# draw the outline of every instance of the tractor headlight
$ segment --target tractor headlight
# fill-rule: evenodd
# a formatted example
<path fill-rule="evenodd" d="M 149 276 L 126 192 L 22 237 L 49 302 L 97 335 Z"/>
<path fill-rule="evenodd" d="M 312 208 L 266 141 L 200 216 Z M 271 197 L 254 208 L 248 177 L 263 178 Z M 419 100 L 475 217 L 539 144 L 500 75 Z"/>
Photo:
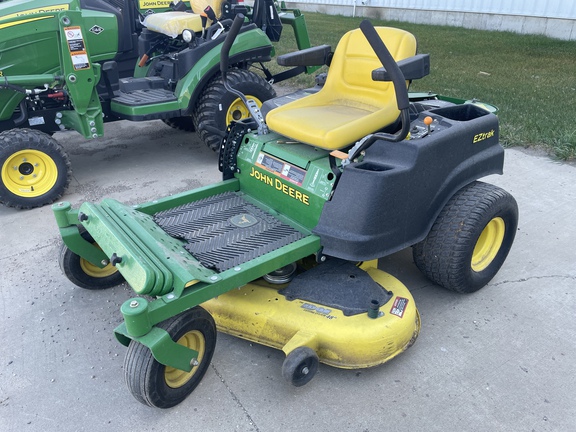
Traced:
<path fill-rule="evenodd" d="M 194 34 L 191 30 L 185 29 L 182 33 L 183 40 L 187 43 L 189 43 L 193 40 L 194 36 Z"/>

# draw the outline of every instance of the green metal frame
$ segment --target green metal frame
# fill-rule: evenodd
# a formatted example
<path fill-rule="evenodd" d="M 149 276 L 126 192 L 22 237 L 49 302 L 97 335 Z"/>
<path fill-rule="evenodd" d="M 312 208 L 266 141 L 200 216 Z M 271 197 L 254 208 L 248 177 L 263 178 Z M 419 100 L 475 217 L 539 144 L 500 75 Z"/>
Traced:
<path fill-rule="evenodd" d="M 177 344 L 156 324 L 289 264 L 321 251 L 320 238 L 310 232 L 318 220 L 323 204 L 329 197 L 335 181 L 328 160 L 328 152 L 303 145 L 286 145 L 280 136 L 274 133 L 261 136 L 249 133 L 238 154 L 239 170 L 235 178 L 173 196 L 134 206 L 127 206 L 106 198 L 99 204 L 84 203 L 79 209 L 72 209 L 69 203 L 60 203 L 52 206 L 64 243 L 74 252 L 96 265 L 100 265 L 114 254 L 123 259 L 115 265 L 136 293 L 157 297 L 153 302 L 138 296 L 128 300 L 120 307 L 125 321 L 114 330 L 117 340 L 127 346 L 132 339 L 147 346 L 160 363 L 186 371 L 191 370 L 190 362 L 197 357 L 197 352 Z M 224 192 L 237 192 L 246 200 L 305 234 L 300 240 L 220 273 L 204 267 L 184 249 L 184 242 L 169 236 L 154 223 L 152 215 L 159 212 Z M 269 157 L 289 162 L 291 169 L 308 173 L 299 181 L 291 181 L 283 175 L 263 165 L 262 158 L 264 152 Z M 96 253 L 95 248 L 79 236 L 79 223 L 98 241 L 98 245 L 104 252 Z M 265 196 L 266 203 L 260 199 Z"/>

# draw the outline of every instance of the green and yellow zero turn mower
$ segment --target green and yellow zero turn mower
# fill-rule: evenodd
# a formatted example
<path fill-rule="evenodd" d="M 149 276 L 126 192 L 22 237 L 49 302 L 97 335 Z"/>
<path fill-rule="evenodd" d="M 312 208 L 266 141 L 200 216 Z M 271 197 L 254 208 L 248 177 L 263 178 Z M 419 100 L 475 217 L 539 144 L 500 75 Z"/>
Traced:
<path fill-rule="evenodd" d="M 502 266 L 515 237 L 518 209 L 513 197 L 498 187 L 477 181 L 483 176 L 502 173 L 504 152 L 498 138 L 498 117 L 473 103 L 455 104 L 437 100 L 408 101 L 408 82 L 429 74 L 429 55 L 416 55 L 416 39 L 407 31 L 384 27 L 375 28 L 367 21 L 343 36 L 333 54 L 324 46 L 286 55 L 278 61 L 290 65 L 318 65 L 332 59 L 325 84 L 320 88 L 274 101 L 261 108 L 228 85 L 227 90 L 243 100 L 252 117 L 231 123 L 220 150 L 221 183 L 131 207 L 107 198 L 98 204 L 85 203 L 75 210 L 66 202 L 52 205 L 64 242 L 59 261 L 66 276 L 77 285 L 93 289 L 111 286 L 125 279 L 138 295 L 121 305 L 124 322 L 114 330 L 118 341 L 128 347 L 124 368 L 129 389 L 139 402 L 164 409 L 178 404 L 194 390 L 209 367 L 218 330 L 285 351 L 282 374 L 292 385 L 304 385 L 313 377 L 320 363 L 345 368 L 365 368 L 386 362 L 411 346 L 419 333 L 420 320 L 413 297 L 401 282 L 378 268 L 376 260 L 412 245 L 415 264 L 432 281 L 458 293 L 471 293 L 485 286 Z M 228 70 L 228 51 L 243 19 L 237 17 L 224 45 L 220 69 L 224 76 Z"/>

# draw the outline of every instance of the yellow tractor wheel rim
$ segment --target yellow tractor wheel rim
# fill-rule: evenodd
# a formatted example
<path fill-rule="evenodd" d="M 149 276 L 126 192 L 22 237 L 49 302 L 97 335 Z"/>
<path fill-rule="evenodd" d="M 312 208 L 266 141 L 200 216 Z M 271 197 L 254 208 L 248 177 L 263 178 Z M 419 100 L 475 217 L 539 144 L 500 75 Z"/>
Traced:
<path fill-rule="evenodd" d="M 240 98 L 236 98 L 230 106 L 227 111 L 226 118 L 226 124 L 228 125 L 233 121 L 237 121 L 251 117 L 248 109 L 245 105 Z M 259 108 L 261 107 L 262 103 L 259 99 L 249 95 L 246 95 L 246 98 L 254 100 Z"/>
<path fill-rule="evenodd" d="M 473 251 L 471 266 L 474 271 L 479 272 L 484 270 L 490 265 L 497 255 L 503 243 L 505 232 L 505 223 L 503 219 L 499 217 L 495 217 L 489 222 L 483 230 L 478 239 Z"/>
<path fill-rule="evenodd" d="M 30 198 L 40 196 L 50 191 L 54 186 L 57 180 L 58 174 L 58 170 L 56 164 L 52 158 L 42 151 L 28 149 L 13 153 L 2 165 L 1 174 L 2 181 L 7 190 L 13 194 L 22 197 Z"/>
<path fill-rule="evenodd" d="M 109 263 L 109 264 L 102 268 L 100 268 L 93 264 L 83 258 L 80 258 L 80 266 L 83 272 L 87 275 L 94 278 L 104 278 L 112 275 L 118 271 L 116 267 Z"/>
<path fill-rule="evenodd" d="M 199 365 L 201 364 L 206 348 L 205 338 L 201 332 L 197 330 L 193 330 L 188 332 L 179 339 L 177 343 L 198 352 L 198 356 L 190 372 L 186 372 L 166 365 L 164 377 L 167 385 L 172 388 L 179 388 L 186 384 L 191 379 L 198 369 Z"/>

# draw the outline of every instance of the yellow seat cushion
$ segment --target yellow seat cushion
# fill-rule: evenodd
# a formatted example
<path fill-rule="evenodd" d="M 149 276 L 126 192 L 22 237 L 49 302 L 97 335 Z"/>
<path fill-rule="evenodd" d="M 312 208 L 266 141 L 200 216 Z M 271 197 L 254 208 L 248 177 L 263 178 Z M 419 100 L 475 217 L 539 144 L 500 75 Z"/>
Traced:
<path fill-rule="evenodd" d="M 194 13 L 171 11 L 173 12 L 164 12 L 147 15 L 143 22 L 144 26 L 153 31 L 175 38 L 181 34 L 186 29 L 196 32 L 202 31 L 202 22 L 201 15 L 203 15 L 203 11 L 207 6 L 211 6 L 215 13 L 217 18 L 220 17 L 223 0 L 193 0 L 189 2 L 193 12 Z M 208 25 L 211 25 L 209 20 Z"/>
<path fill-rule="evenodd" d="M 164 34 L 170 37 L 175 38 L 181 34 L 186 29 L 196 32 L 202 31 L 201 15 L 192 13 L 172 11 L 174 12 L 164 12 L 147 15 L 143 22 L 143 25 L 150 30 Z"/>
<path fill-rule="evenodd" d="M 393 84 L 386 82 L 376 82 L 371 79 L 372 71 L 382 66 L 369 44 L 360 30 L 354 30 L 345 34 L 340 41 L 333 58 L 325 85 L 319 92 L 279 107 L 269 112 L 266 118 L 267 124 L 271 130 L 295 140 L 328 150 L 340 149 L 354 143 L 368 134 L 373 133 L 393 123 L 399 116 Z M 416 40 L 413 35 L 403 30 L 385 27 L 376 27 L 377 31 L 396 61 L 416 55 Z"/>

